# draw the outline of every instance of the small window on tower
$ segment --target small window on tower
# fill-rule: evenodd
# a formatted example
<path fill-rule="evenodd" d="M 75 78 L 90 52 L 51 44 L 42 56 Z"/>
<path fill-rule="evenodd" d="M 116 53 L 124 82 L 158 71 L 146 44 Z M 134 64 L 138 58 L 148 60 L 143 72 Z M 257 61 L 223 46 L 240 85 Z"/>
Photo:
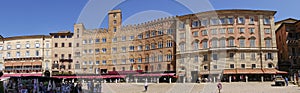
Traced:
<path fill-rule="evenodd" d="M 113 14 L 113 17 L 116 18 L 116 14 Z"/>

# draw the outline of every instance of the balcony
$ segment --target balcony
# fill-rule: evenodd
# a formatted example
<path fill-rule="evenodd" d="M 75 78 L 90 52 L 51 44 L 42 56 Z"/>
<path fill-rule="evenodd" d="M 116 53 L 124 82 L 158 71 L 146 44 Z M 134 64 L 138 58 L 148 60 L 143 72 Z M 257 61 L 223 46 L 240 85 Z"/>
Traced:
<path fill-rule="evenodd" d="M 71 59 L 60 59 L 60 62 L 73 62 L 73 60 Z"/>
<path fill-rule="evenodd" d="M 44 58 L 42 57 L 26 57 L 22 58 L 4 58 L 4 61 L 17 61 L 30 60 L 42 60 Z"/>

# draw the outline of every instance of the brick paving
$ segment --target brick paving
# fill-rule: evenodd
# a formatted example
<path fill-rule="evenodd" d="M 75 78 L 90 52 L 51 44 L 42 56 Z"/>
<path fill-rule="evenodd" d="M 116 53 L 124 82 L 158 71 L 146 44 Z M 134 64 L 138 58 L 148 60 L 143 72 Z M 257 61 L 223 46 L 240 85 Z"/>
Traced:
<path fill-rule="evenodd" d="M 184 83 L 186 84 L 180 83 L 174 83 L 170 84 L 166 83 L 162 83 L 158 84 L 154 83 L 149 83 L 148 86 L 148 91 L 146 92 L 144 90 L 144 84 L 142 83 L 127 83 L 129 84 L 123 83 L 117 83 L 119 84 L 113 83 L 107 83 L 103 84 L 103 93 L 219 93 L 216 86 L 218 85 L 215 83 L 205 83 L 201 84 L 191 83 Z M 272 86 L 270 85 L 275 83 L 273 82 L 262 82 L 264 83 L 258 82 L 247 82 L 249 83 L 241 82 L 235 82 L 231 83 L 221 83 L 223 84 L 223 88 L 220 93 L 300 93 L 300 87 L 293 85 L 279 87 L 281 86 Z"/>

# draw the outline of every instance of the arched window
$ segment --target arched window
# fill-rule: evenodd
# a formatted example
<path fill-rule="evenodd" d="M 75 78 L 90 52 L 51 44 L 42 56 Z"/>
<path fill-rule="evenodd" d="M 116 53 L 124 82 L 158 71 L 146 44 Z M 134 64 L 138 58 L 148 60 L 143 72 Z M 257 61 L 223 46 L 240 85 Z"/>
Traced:
<path fill-rule="evenodd" d="M 180 51 L 183 52 L 184 52 L 186 48 L 185 47 L 185 43 L 180 43 Z"/>
<path fill-rule="evenodd" d="M 218 40 L 216 39 L 212 39 L 212 46 L 213 48 L 217 48 L 218 46 Z"/>
<path fill-rule="evenodd" d="M 221 39 L 220 38 L 219 44 L 220 42 L 220 47 L 223 48 L 225 48 L 226 44 L 226 42 L 225 38 Z"/>
<path fill-rule="evenodd" d="M 197 40 L 196 39 L 193 43 L 194 50 L 198 50 L 199 48 L 199 41 Z"/>

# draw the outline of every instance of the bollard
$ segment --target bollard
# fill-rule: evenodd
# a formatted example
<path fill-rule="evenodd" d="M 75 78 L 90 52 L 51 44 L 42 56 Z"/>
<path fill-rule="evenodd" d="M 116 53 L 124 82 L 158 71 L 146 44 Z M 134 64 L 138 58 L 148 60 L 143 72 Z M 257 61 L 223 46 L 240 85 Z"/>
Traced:
<path fill-rule="evenodd" d="M 137 83 L 137 79 L 135 79 L 135 83 Z"/>
<path fill-rule="evenodd" d="M 229 76 L 229 83 L 231 83 L 231 77 L 233 76 Z"/>
<path fill-rule="evenodd" d="M 157 78 L 157 83 L 159 83 L 159 78 Z"/>
<path fill-rule="evenodd" d="M 150 81 L 152 84 L 153 81 L 151 77 Z"/>
<path fill-rule="evenodd" d="M 186 80 L 186 79 L 184 76 L 183 81 L 184 84 Z"/>
<path fill-rule="evenodd" d="M 264 77 L 262 75 L 261 78 L 261 82 L 264 82 L 264 79 L 263 81 Z"/>
<path fill-rule="evenodd" d="M 216 77 L 214 77 L 213 80 L 214 84 L 216 81 Z"/>
<path fill-rule="evenodd" d="M 248 82 L 248 76 L 246 74 L 245 79 L 246 77 L 246 82 Z"/>
<path fill-rule="evenodd" d="M 172 81 L 172 78 L 169 78 L 169 82 L 171 85 Z"/>

